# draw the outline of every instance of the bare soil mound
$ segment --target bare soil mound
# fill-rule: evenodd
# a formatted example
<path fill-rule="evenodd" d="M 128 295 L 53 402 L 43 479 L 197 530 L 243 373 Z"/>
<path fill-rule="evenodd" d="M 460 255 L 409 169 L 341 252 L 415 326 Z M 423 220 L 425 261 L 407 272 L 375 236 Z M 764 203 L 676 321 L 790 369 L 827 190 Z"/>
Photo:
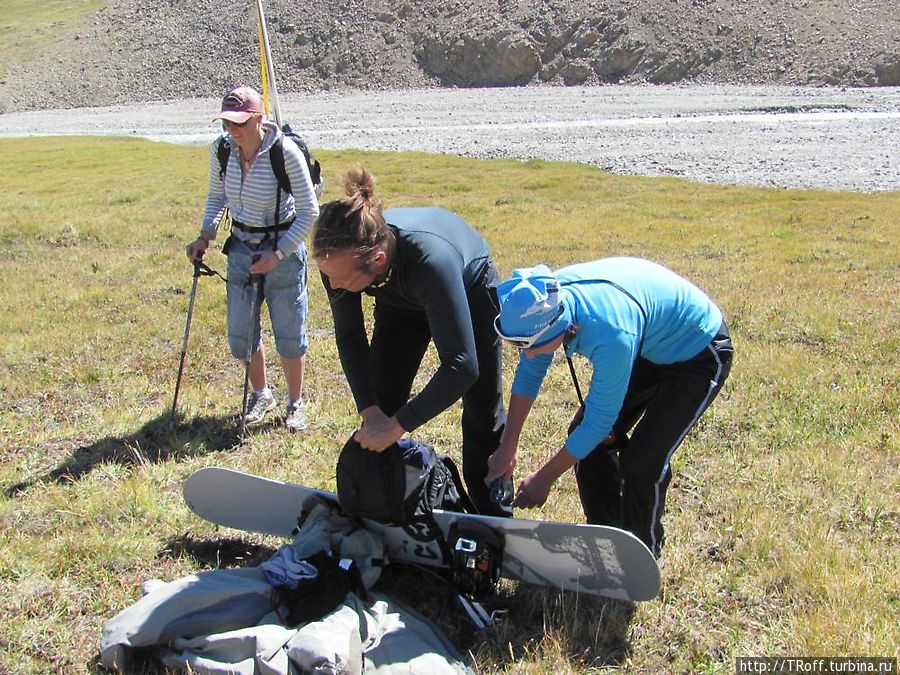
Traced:
<path fill-rule="evenodd" d="M 591 85 L 607 83 L 700 83 L 885 86 L 900 85 L 900 17 L 895 0 L 797 0 L 775 3 L 767 0 L 635 0 L 626 4 L 607 0 L 412 0 L 340 0 L 334 3 L 300 3 L 293 0 L 272 0 L 265 4 L 280 90 L 298 92 L 353 89 L 405 89 L 427 87 L 519 86 L 532 84 Z M 219 95 L 235 81 L 257 82 L 258 76 L 254 3 L 244 0 L 113 0 L 75 29 L 59 35 L 56 43 L 18 63 L 6 63 L 6 80 L 0 84 L 0 111 L 79 107 Z"/>

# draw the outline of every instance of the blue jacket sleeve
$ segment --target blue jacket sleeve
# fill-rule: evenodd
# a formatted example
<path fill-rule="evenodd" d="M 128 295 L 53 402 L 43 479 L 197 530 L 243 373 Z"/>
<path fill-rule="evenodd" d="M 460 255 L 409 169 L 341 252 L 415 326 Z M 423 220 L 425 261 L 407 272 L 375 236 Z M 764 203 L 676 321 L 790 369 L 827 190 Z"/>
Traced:
<path fill-rule="evenodd" d="M 519 360 L 511 388 L 511 393 L 524 396 L 533 400 L 536 399 L 542 384 L 553 358 L 553 354 L 543 354 L 530 358 L 522 351 L 519 356 Z"/>
<path fill-rule="evenodd" d="M 588 356 L 593 368 L 592 378 L 585 400 L 585 414 L 581 422 L 568 437 L 566 444 L 569 452 L 577 459 L 583 459 L 604 439 L 608 436 L 621 410 L 628 386 L 632 369 L 639 347 L 639 337 L 622 331 L 604 336 L 602 341 L 593 342 L 591 351 Z"/>

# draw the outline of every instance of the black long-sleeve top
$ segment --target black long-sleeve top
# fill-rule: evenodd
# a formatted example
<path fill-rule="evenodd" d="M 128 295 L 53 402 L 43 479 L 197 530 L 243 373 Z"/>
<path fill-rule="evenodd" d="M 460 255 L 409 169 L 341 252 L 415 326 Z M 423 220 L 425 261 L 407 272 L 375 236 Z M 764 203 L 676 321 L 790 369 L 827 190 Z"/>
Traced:
<path fill-rule="evenodd" d="M 456 214 L 443 208 L 395 208 L 384 211 L 385 219 L 396 235 L 396 245 L 390 265 L 390 274 L 385 284 L 356 293 L 331 288 L 327 278 L 322 276 L 332 309 L 339 356 L 359 411 L 377 404 L 370 348 L 363 317 L 361 299 L 362 293 L 373 296 L 379 306 L 423 313 L 428 323 L 440 362 L 439 368 L 423 390 L 395 413 L 398 422 L 406 431 L 411 431 L 440 413 L 460 398 L 477 379 L 479 374 L 471 315 L 467 295 L 484 277 L 490 258 L 487 242 Z"/>

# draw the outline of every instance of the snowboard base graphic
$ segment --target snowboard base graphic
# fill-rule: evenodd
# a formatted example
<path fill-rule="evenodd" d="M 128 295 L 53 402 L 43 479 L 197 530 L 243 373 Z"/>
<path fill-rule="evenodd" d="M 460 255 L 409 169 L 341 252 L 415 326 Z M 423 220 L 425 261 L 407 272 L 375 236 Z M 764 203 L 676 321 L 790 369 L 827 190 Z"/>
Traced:
<path fill-rule="evenodd" d="M 631 533 L 611 527 L 475 515 L 437 510 L 433 516 L 446 537 L 453 525 L 476 521 L 504 535 L 504 551 L 501 573 L 503 577 L 558 589 L 631 601 L 646 601 L 655 598 L 660 588 L 660 571 L 647 546 Z M 299 517 L 308 499 L 322 499 L 338 504 L 337 496 L 333 493 L 222 468 L 210 467 L 198 470 L 187 479 L 183 488 L 184 498 L 190 509 L 201 518 L 219 525 L 252 532 L 290 537 L 297 526 Z M 402 528 L 362 519 L 363 526 L 383 537 L 388 560 L 438 567 L 448 567 L 439 543 L 419 538 Z"/>

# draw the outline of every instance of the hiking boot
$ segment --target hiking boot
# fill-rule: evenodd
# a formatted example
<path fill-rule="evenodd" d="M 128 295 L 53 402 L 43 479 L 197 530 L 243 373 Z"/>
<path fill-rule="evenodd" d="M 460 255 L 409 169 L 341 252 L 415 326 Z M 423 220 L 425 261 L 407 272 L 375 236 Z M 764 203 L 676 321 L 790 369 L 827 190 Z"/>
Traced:
<path fill-rule="evenodd" d="M 308 421 L 303 400 L 299 400 L 288 404 L 287 411 L 284 423 L 287 428 L 293 432 L 306 429 L 308 425 Z"/>
<path fill-rule="evenodd" d="M 255 392 L 253 392 L 248 403 L 248 411 L 244 418 L 244 423 L 248 426 L 253 426 L 261 424 L 267 412 L 271 410 L 276 406 L 276 402 L 272 394 L 267 394 L 260 395 Z"/>

